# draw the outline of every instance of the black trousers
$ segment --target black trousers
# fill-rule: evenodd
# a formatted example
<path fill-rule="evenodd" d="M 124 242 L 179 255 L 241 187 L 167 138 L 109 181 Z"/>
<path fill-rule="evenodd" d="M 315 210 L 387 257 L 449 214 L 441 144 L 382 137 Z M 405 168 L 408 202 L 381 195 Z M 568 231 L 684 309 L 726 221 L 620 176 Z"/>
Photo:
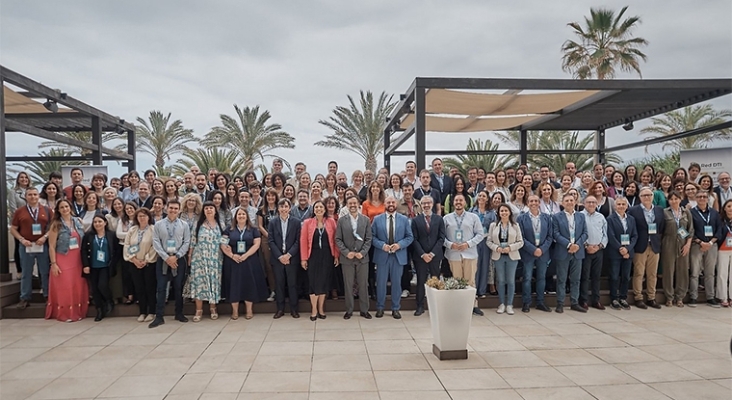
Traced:
<path fill-rule="evenodd" d="M 431 262 L 427 263 L 422 259 L 414 258 L 415 267 L 417 275 L 416 299 L 418 308 L 424 308 L 425 290 L 424 285 L 429 277 L 439 277 L 441 266 L 441 260 L 436 257 L 431 260 Z"/>
<path fill-rule="evenodd" d="M 14 238 L 14 260 L 18 274 L 22 274 L 22 266 L 20 260 L 21 260 L 20 255 L 20 241 L 16 238 Z"/>
<path fill-rule="evenodd" d="M 345 294 L 344 281 L 344 276 L 343 269 L 340 265 L 334 269 L 334 273 L 332 275 L 332 283 L 331 281 L 332 290 L 336 290 L 339 296 L 343 296 Z M 350 288 L 352 294 L 353 293 L 352 288 Z"/>
<path fill-rule="evenodd" d="M 103 268 L 95 268 L 91 267 L 88 277 L 92 290 L 94 304 L 97 309 L 105 309 L 108 303 L 114 302 L 113 301 L 111 290 L 109 285 L 111 268 L 107 267 Z"/>
<path fill-rule="evenodd" d="M 372 260 L 373 260 L 374 247 L 372 246 L 369 250 L 368 276 L 368 296 L 375 298 L 376 294 L 376 267 Z M 359 296 L 363 296 L 363 290 L 359 287 Z"/>
<path fill-rule="evenodd" d="M 593 304 L 599 302 L 600 278 L 603 264 L 604 250 L 600 250 L 593 254 L 586 253 L 582 265 L 581 281 L 579 299 L 580 304 L 587 304 L 589 298 L 589 303 Z M 591 288 L 592 294 L 590 297 L 589 291 Z"/>
<path fill-rule="evenodd" d="M 130 270 L 130 271 L 135 290 L 135 296 L 139 304 L 139 313 L 147 315 L 148 314 L 156 314 L 156 296 L 157 280 L 156 276 L 155 263 L 151 263 L 140 269 L 130 263 L 134 269 Z"/>
<path fill-rule="evenodd" d="M 277 311 L 285 311 L 285 301 L 286 293 L 288 294 L 290 306 L 290 312 L 294 312 L 298 311 L 298 287 L 297 282 L 298 270 L 302 270 L 301 266 L 292 259 L 288 265 L 282 265 L 279 261 L 273 260 L 272 265 L 277 289 L 275 291 L 276 297 Z"/>
<path fill-rule="evenodd" d="M 132 270 L 137 268 L 131 263 L 127 261 L 122 261 L 121 264 L 122 291 L 123 296 L 125 300 L 131 296 L 135 295 L 136 292 L 133 279 L 132 278 Z"/>

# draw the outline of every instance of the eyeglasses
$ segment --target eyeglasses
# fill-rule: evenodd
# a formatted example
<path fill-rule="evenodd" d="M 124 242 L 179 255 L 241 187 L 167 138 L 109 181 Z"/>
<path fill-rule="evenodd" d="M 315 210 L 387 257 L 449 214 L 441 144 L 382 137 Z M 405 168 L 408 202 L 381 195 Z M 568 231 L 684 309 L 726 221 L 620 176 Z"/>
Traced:
<path fill-rule="evenodd" d="M 652 194 L 641 194 L 640 197 L 652 197 Z"/>

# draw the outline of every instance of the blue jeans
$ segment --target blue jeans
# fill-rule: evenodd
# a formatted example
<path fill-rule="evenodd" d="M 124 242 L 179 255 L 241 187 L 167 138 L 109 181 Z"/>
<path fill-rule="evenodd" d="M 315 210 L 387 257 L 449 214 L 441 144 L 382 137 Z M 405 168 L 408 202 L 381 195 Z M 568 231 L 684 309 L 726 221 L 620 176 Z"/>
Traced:
<path fill-rule="evenodd" d="M 532 258 L 532 259 L 524 263 L 522 289 L 522 301 L 524 305 L 531 305 L 531 281 L 534 265 L 536 268 L 536 282 L 537 304 L 544 304 L 544 293 L 546 286 L 546 279 L 548 263 L 538 258 Z"/>
<path fill-rule="evenodd" d="M 491 253 L 490 249 L 484 241 L 483 241 L 477 245 L 478 251 L 478 259 L 475 280 L 477 292 L 477 296 L 485 295 L 487 290 L 489 269 Z"/>
<path fill-rule="evenodd" d="M 178 259 L 177 275 L 173 276 L 172 269 L 168 267 L 165 275 L 163 275 L 162 268 L 165 262 L 162 258 L 158 257 L 156 268 L 157 287 L 156 306 L 156 318 L 162 319 L 164 315 L 166 299 L 166 288 L 169 281 L 172 282 L 172 288 L 174 292 L 175 304 L 175 317 L 183 316 L 183 300 L 182 291 L 186 276 L 186 257 Z"/>
<path fill-rule="evenodd" d="M 49 288 L 49 276 L 50 264 L 48 244 L 46 242 L 43 252 L 39 253 L 27 253 L 25 246 L 20 245 L 19 251 L 20 255 L 20 262 L 22 267 L 21 284 L 20 300 L 30 301 L 32 297 L 32 287 L 33 265 L 37 264 L 42 286 L 43 295 L 47 297 Z"/>
<path fill-rule="evenodd" d="M 582 260 L 577 259 L 574 255 L 569 255 L 567 259 L 563 260 L 556 260 L 552 263 L 556 263 L 557 279 L 557 305 L 563 305 L 565 298 L 566 282 L 569 277 L 570 283 L 570 304 L 574 305 L 578 304 L 579 293 L 580 289 L 580 282 L 582 267 Z"/>
<path fill-rule="evenodd" d="M 496 273 L 496 282 L 499 299 L 499 304 L 512 305 L 515 293 L 515 283 L 516 269 L 518 264 L 518 260 L 511 260 L 508 254 L 502 254 L 499 259 L 494 261 Z"/>
<path fill-rule="evenodd" d="M 400 265 L 395 255 L 389 255 L 386 264 L 377 265 L 376 272 L 377 310 L 383 310 L 385 306 L 387 281 L 391 276 L 391 293 L 392 311 L 400 310 L 401 288 L 401 278 L 403 271 L 403 266 Z"/>
<path fill-rule="evenodd" d="M 611 269 L 609 278 L 610 280 L 610 294 L 611 300 L 627 299 L 631 271 L 632 269 L 632 258 L 626 259 L 610 259 L 610 265 Z"/>

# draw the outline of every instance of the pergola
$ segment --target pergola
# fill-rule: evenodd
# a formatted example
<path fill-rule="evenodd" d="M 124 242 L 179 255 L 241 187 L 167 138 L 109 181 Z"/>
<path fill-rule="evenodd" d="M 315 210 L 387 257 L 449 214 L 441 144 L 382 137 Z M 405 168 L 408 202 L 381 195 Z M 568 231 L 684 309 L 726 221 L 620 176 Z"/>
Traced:
<path fill-rule="evenodd" d="M 633 122 L 726 95 L 732 94 L 732 79 L 618 80 L 516 79 L 470 78 L 442 78 L 416 77 L 387 120 L 384 135 L 384 164 L 390 169 L 391 156 L 414 156 L 418 171 L 424 169 L 427 155 L 473 154 L 477 155 L 500 154 L 519 154 L 521 163 L 525 165 L 529 154 L 594 154 L 599 162 L 604 162 L 605 153 L 634 148 L 732 127 L 732 121 L 657 139 L 640 141 L 608 148 L 605 144 L 605 130 L 622 125 L 631 130 Z M 518 149 L 500 150 L 427 150 L 426 145 L 426 132 L 465 133 L 516 130 L 520 132 L 520 145 Z M 595 131 L 595 149 L 543 150 L 530 150 L 527 145 L 528 131 L 550 131 L 548 130 Z M 398 150 L 411 136 L 415 136 L 415 150 Z"/>
<path fill-rule="evenodd" d="M 89 161 L 94 165 L 101 165 L 104 160 L 125 160 L 129 169 L 135 169 L 135 129 L 133 124 L 82 102 L 57 89 L 53 89 L 7 68 L 0 65 L 0 80 L 4 89 L 0 92 L 0 176 L 4 188 L 0 191 L 0 203 L 3 207 L 0 217 L 0 279 L 7 278 L 9 267 L 7 201 L 6 190 L 7 162 L 42 161 Z M 87 155 L 60 157 L 34 156 L 8 156 L 6 146 L 6 132 L 20 132 L 44 139 L 77 147 L 92 151 Z M 127 152 L 107 148 L 102 145 L 102 132 L 116 132 L 127 137 Z M 79 132 L 88 130 L 93 134 L 91 143 L 78 140 L 61 135 L 56 132 Z"/>

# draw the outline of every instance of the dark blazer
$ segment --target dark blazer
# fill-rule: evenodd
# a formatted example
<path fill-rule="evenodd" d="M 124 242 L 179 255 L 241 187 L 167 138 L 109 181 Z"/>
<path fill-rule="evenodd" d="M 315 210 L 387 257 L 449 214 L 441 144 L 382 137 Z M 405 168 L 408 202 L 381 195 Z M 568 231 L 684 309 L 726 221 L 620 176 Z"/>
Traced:
<path fill-rule="evenodd" d="M 285 239 L 285 253 L 282 252 L 283 246 L 281 220 L 279 215 L 270 220 L 268 231 L 268 241 L 272 257 L 270 262 L 280 264 L 279 258 L 286 253 L 291 255 L 290 265 L 300 265 L 300 250 L 299 246 L 301 226 L 301 221 L 295 217 L 291 216 L 288 219 L 287 230 Z"/>
<path fill-rule="evenodd" d="M 708 224 L 712 226 L 712 236 L 705 236 L 704 227 L 707 223 L 705 219 L 703 219 L 698 206 L 690 210 L 692 217 L 694 232 L 694 238 L 703 242 L 709 242 L 715 237 L 720 244 L 725 237 L 726 231 L 720 213 L 711 207 L 711 205 L 707 205 L 707 217 L 710 219 Z"/>
<path fill-rule="evenodd" d="M 383 213 L 375 217 L 372 224 L 372 242 L 374 247 L 373 262 L 378 265 L 385 264 L 388 258 L 389 254 L 382 249 L 388 239 L 387 214 Z M 394 239 L 396 244 L 399 244 L 400 249 L 395 254 L 400 265 L 406 265 L 408 261 L 407 254 L 407 248 L 413 241 L 413 236 L 410 227 L 409 219 L 405 216 L 395 212 L 394 229 Z"/>
<path fill-rule="evenodd" d="M 105 233 L 105 240 L 110 251 L 110 256 L 108 265 L 111 269 L 110 271 L 112 276 L 116 275 L 116 267 L 121 255 L 118 252 L 121 246 L 118 246 L 119 240 L 116 236 L 116 233 L 107 229 Z M 81 243 L 81 261 L 83 267 L 90 267 L 94 256 L 92 253 L 94 237 L 97 235 L 92 229 L 83 236 Z"/>
<path fill-rule="evenodd" d="M 439 180 L 434 172 L 430 173 L 431 179 L 430 186 L 438 191 L 440 195 L 441 200 L 444 200 L 448 194 L 452 193 L 453 187 L 453 182 L 452 178 L 448 175 L 443 173 L 443 185 L 441 189 Z"/>
<path fill-rule="evenodd" d="M 445 235 L 445 227 L 442 217 L 432 212 L 430 219 L 430 228 L 428 233 L 427 228 L 425 214 L 421 214 L 412 219 L 411 228 L 414 239 L 412 246 L 412 254 L 415 259 L 420 259 L 422 255 L 432 253 L 435 255 L 435 259 L 440 260 L 443 258 L 443 250 Z"/>
<path fill-rule="evenodd" d="M 535 233 L 533 227 L 530 213 L 523 213 L 518 216 L 517 222 L 521 230 L 524 242 L 523 248 L 519 249 L 522 262 L 526 263 L 535 260 L 534 252 L 538 248 L 542 250 L 542 256 L 538 258 L 544 262 L 550 261 L 550 256 L 549 250 L 553 242 L 552 230 L 553 230 L 551 218 L 548 214 L 540 213 L 539 217 L 541 222 L 540 233 L 540 241 L 537 247 L 535 243 Z"/>
<path fill-rule="evenodd" d="M 641 204 L 628 209 L 627 213 L 635 219 L 638 236 L 638 240 L 635 246 L 635 253 L 642 253 L 646 251 L 649 242 L 648 225 L 645 219 L 642 203 Z M 659 206 L 653 206 L 653 211 L 657 228 L 657 233 L 653 235 L 650 235 L 650 242 L 653 252 L 657 254 L 661 252 L 661 241 L 665 226 L 665 219 L 663 209 Z"/>
<path fill-rule="evenodd" d="M 627 232 L 625 232 L 620 218 L 617 213 L 613 212 L 607 219 L 608 234 L 607 255 L 609 259 L 622 259 L 622 255 L 619 253 L 620 247 L 625 247 L 628 251 L 630 258 L 632 259 L 635 253 L 634 249 L 638 241 L 638 234 L 635 218 L 626 212 Z M 621 245 L 621 234 L 628 234 L 630 239 L 630 244 L 625 246 Z"/>
<path fill-rule="evenodd" d="M 570 234 L 567 216 L 565 212 L 561 212 L 553 215 L 552 220 L 552 235 L 557 244 L 554 248 L 552 260 L 565 260 L 570 256 L 568 249 L 570 242 Z M 586 221 L 584 215 L 576 211 L 573 215 L 575 223 L 575 244 L 579 245 L 579 250 L 574 254 L 577 259 L 584 259 L 585 255 L 584 245 L 587 239 L 587 232 Z"/>
<path fill-rule="evenodd" d="M 350 213 L 345 216 L 339 218 L 337 222 L 335 237 L 335 243 L 339 250 L 341 263 L 355 260 L 348 260 L 347 254 L 352 251 L 361 253 L 363 257 L 360 261 L 368 263 L 369 259 L 369 251 L 372 241 L 372 235 L 370 219 L 362 214 L 358 214 L 356 233 L 360 236 L 361 240 L 359 240 L 354 236 L 351 224 L 351 218 Z"/>
<path fill-rule="evenodd" d="M 138 205 L 139 208 L 143 208 L 143 207 L 151 210 L 152 208 L 152 201 L 153 195 L 149 195 L 143 202 L 142 200 L 138 198 L 133 201 Z"/>

